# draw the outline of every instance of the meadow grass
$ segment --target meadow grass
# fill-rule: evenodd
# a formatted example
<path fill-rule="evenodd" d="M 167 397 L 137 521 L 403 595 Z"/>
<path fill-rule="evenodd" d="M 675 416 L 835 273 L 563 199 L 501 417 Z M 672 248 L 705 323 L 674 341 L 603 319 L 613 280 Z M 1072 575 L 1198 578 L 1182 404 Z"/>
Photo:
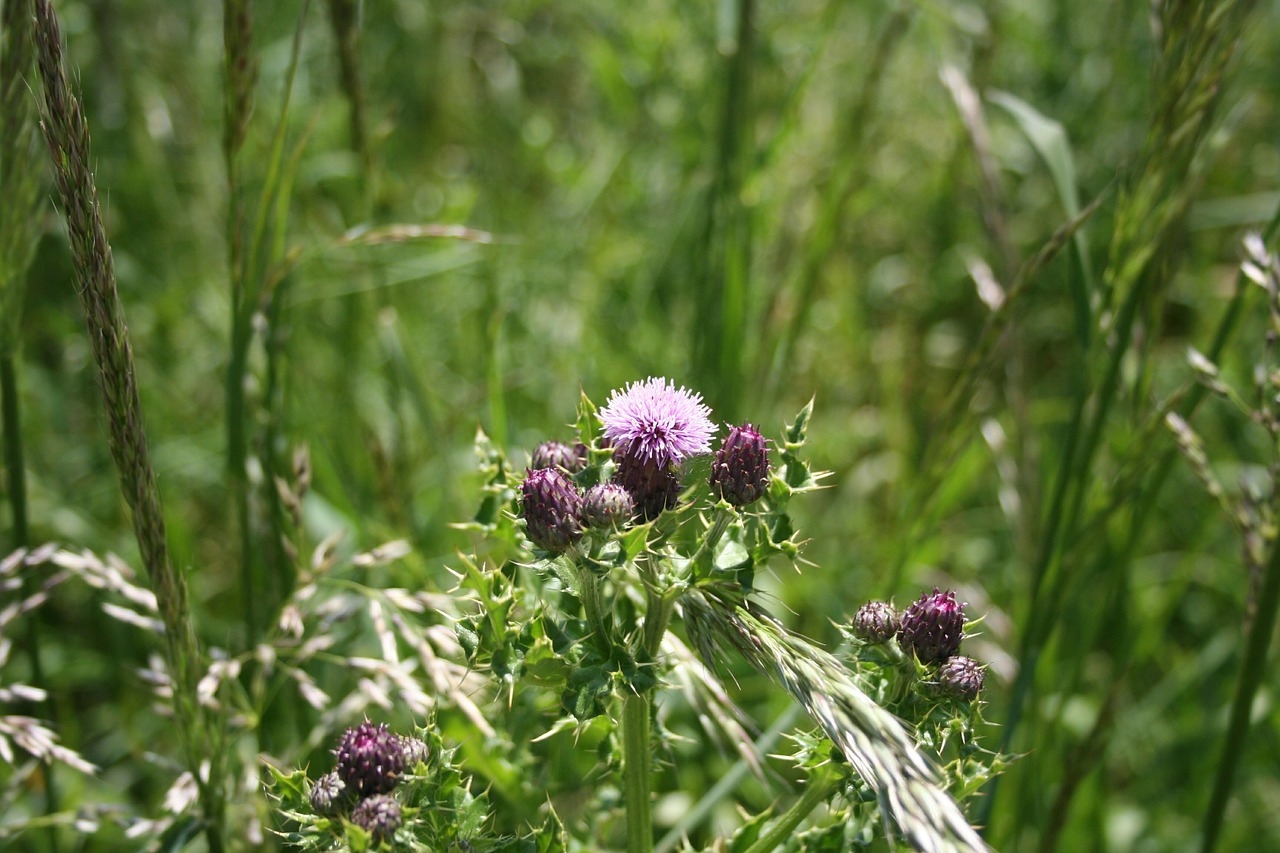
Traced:
<path fill-rule="evenodd" d="M 1280 207 L 1274 9 L 1250 2 L 1090 5 L 727 3 L 591 6 L 539 3 L 102 3 L 2 0 L 0 23 L 0 379 L 5 449 L 4 554 L 26 548 L 4 580 L 3 715 L 40 717 L 96 774 L 53 750 L 20 753 L 0 770 L 0 848 L 115 849 L 161 837 L 170 848 L 275 845 L 261 766 L 321 766 L 338 731 L 368 715 L 405 727 L 428 710 L 511 831 L 543 819 L 548 801 L 579 843 L 627 845 L 625 832 L 587 807 L 612 785 L 597 728 L 546 731 L 546 704 L 467 672 L 449 626 L 460 551 L 500 564 L 504 550 L 449 525 L 470 519 L 488 480 L 472 464 L 477 424 L 518 470 L 541 439 L 567 439 L 581 391 L 598 400 L 625 382 L 663 374 L 700 391 L 721 421 L 753 420 L 772 436 L 813 396 L 807 457 L 834 475 L 794 511 L 810 565 L 760 575 L 757 593 L 794 633 L 831 649 L 861 602 L 954 587 L 984 621 L 970 652 L 988 663 L 984 744 L 1020 756 L 971 808 L 986 843 L 999 850 L 1280 849 L 1277 713 L 1267 678 L 1277 605 L 1276 435 L 1269 422 L 1274 325 L 1265 251 L 1241 248 L 1251 231 L 1273 252 Z M 677 689 L 630 709 L 664 739 L 650 783 L 658 849 L 700 848 L 775 805 L 766 847 L 812 822 L 824 779 L 766 757 L 774 728 L 804 729 L 764 659 L 722 663 L 734 709 L 700 710 Z M 717 744 L 698 724 L 708 714 L 738 733 Z"/>

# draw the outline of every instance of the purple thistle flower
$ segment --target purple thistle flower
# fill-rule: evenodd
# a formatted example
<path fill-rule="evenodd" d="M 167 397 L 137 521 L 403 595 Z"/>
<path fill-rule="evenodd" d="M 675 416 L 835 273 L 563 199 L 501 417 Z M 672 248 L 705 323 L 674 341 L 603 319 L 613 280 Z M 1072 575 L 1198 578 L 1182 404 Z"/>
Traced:
<path fill-rule="evenodd" d="M 898 638 L 899 643 L 906 652 L 911 653 L 922 663 L 939 663 L 959 652 L 965 620 L 962 603 L 957 601 L 954 592 L 941 593 L 935 586 L 933 594 L 923 594 L 919 600 L 911 604 L 902 615 Z"/>
<path fill-rule="evenodd" d="M 581 516 L 584 524 L 590 528 L 603 528 L 624 527 L 630 520 L 635 510 L 635 502 L 631 494 L 619 483 L 602 483 L 589 488 L 584 496 Z"/>
<path fill-rule="evenodd" d="M 585 444 L 579 442 L 572 446 L 554 441 L 548 441 L 541 444 L 533 451 L 530 468 L 535 470 L 558 467 L 572 474 L 586 467 L 587 462 L 588 450 Z"/>
<path fill-rule="evenodd" d="M 369 832 L 375 843 L 389 840 L 402 823 L 401 806 L 391 795 L 379 794 L 363 800 L 356 806 L 351 815 L 351 822 Z"/>
<path fill-rule="evenodd" d="M 360 797 L 388 792 L 395 787 L 404 768 L 404 752 L 400 737 L 390 732 L 385 725 L 375 725 L 367 721 L 345 732 L 336 751 L 337 759 L 336 773 L 346 787 Z"/>
<path fill-rule="evenodd" d="M 643 382 L 631 383 L 622 390 L 614 390 L 605 406 L 599 412 L 605 438 L 625 456 L 664 469 L 689 457 L 709 452 L 711 438 L 716 430 L 710 419 L 710 410 L 702 401 L 701 395 L 674 384 L 665 378 L 651 377 Z"/>
<path fill-rule="evenodd" d="M 545 468 L 528 472 L 522 487 L 522 506 L 529 538 L 540 547 L 548 551 L 562 552 L 583 536 L 583 529 L 581 520 L 582 494 L 570 478 L 558 468 Z"/>
<path fill-rule="evenodd" d="M 713 492 L 734 506 L 741 507 L 751 504 L 763 495 L 769 485 L 770 465 L 766 439 L 749 423 L 732 428 L 715 456 L 710 479 Z"/>
<path fill-rule="evenodd" d="M 954 655 L 941 664 L 938 671 L 938 686 L 943 693 L 958 699 L 971 702 L 977 698 L 983 688 L 985 681 L 985 668 L 972 658 L 960 655 Z"/>

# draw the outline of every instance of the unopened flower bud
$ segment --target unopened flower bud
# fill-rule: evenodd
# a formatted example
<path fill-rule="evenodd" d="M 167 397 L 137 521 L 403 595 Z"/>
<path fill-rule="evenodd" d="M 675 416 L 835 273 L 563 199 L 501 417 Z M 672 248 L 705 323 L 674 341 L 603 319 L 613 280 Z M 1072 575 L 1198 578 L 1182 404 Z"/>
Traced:
<path fill-rule="evenodd" d="M 732 427 L 714 458 L 710 480 L 711 487 L 714 493 L 735 506 L 746 506 L 761 497 L 768 488 L 770 472 L 770 464 L 766 439 L 750 424 Z"/>
<path fill-rule="evenodd" d="M 556 467 L 529 471 L 522 487 L 523 500 L 522 505 L 529 538 L 540 547 L 548 551 L 562 552 L 584 535 L 581 520 L 582 496 L 577 487 L 565 473 Z"/>
<path fill-rule="evenodd" d="M 902 648 L 923 663 L 937 663 L 945 660 L 958 652 L 962 639 L 965 620 L 962 603 L 957 601 L 954 592 L 941 593 L 935 588 L 932 594 L 923 594 L 919 600 L 911 604 L 902 615 L 898 637 L 898 641 Z"/>
<path fill-rule="evenodd" d="M 586 445 L 579 442 L 572 447 L 556 441 L 548 441 L 538 446 L 532 454 L 531 469 L 536 470 L 551 468 L 560 468 L 569 473 L 574 473 L 585 468 L 587 463 L 588 451 Z"/>
<path fill-rule="evenodd" d="M 336 751 L 337 759 L 336 773 L 343 783 L 359 797 L 389 792 L 395 787 L 404 768 L 404 753 L 400 737 L 390 732 L 385 725 L 375 725 L 367 721 L 345 732 Z"/>
<path fill-rule="evenodd" d="M 974 701 L 982 691 L 985 681 L 985 668 L 973 659 L 962 655 L 954 655 L 941 664 L 938 670 L 937 679 L 940 690 L 945 694 L 966 701 Z"/>
<path fill-rule="evenodd" d="M 340 810 L 347 793 L 346 786 L 336 772 L 331 772 L 322 776 L 315 782 L 310 791 L 309 798 L 314 811 L 319 815 L 334 815 Z"/>
<path fill-rule="evenodd" d="M 427 761 L 429 754 L 429 749 L 426 743 L 417 737 L 401 737 L 400 741 L 406 770 L 411 770 L 419 764 Z"/>
<path fill-rule="evenodd" d="M 401 806 L 392 796 L 381 794 L 363 800 L 354 808 L 350 821 L 370 833 L 375 843 L 390 840 L 402 822 Z"/>
<path fill-rule="evenodd" d="M 853 632 L 860 639 L 872 644 L 882 644 L 893 638 L 899 630 L 899 615 L 893 606 L 887 602 L 876 600 L 862 605 L 853 617 Z"/>
<path fill-rule="evenodd" d="M 635 502 L 630 493 L 622 486 L 616 483 L 602 483 L 588 489 L 583 499 L 582 514 L 582 521 L 589 528 L 606 529 L 625 526 L 630 520 L 635 511 Z"/>

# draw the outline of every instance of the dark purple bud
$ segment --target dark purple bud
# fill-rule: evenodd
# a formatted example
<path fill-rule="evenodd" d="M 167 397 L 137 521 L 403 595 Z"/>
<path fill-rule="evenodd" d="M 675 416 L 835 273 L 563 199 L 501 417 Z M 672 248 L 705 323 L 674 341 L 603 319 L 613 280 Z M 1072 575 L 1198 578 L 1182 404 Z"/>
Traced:
<path fill-rule="evenodd" d="M 346 800 L 347 789 L 345 784 L 336 772 L 330 772 L 320 777 L 312 786 L 309 796 L 312 807 L 316 814 L 326 816 L 335 814 L 341 810 Z"/>
<path fill-rule="evenodd" d="M 887 602 L 878 600 L 868 602 L 860 607 L 853 619 L 853 630 L 856 637 L 872 644 L 883 644 L 896 635 L 899 629 L 899 615 L 893 606 Z"/>
<path fill-rule="evenodd" d="M 964 701 L 974 701 L 982 691 L 985 681 L 985 668 L 972 658 L 955 654 L 940 665 L 937 676 L 939 688 L 945 694 Z"/>
<path fill-rule="evenodd" d="M 571 447 L 559 442 L 549 441 L 537 446 L 532 455 L 531 470 L 537 470 L 551 468 L 560 468 L 569 473 L 580 471 L 586 467 L 588 456 L 588 450 L 585 444 L 580 442 Z"/>
<path fill-rule="evenodd" d="M 770 465 L 766 439 L 749 423 L 741 426 L 733 427 L 724 440 L 713 461 L 710 482 L 714 494 L 737 507 L 749 505 L 761 497 L 769 487 Z"/>
<path fill-rule="evenodd" d="M 630 493 L 635 503 L 637 518 L 646 521 L 653 520 L 664 511 L 676 507 L 680 492 L 680 481 L 675 464 L 646 458 L 636 454 L 619 451 L 614 456 L 616 467 L 614 481 Z"/>
<path fill-rule="evenodd" d="M 404 768 L 404 753 L 400 737 L 390 732 L 385 725 L 375 725 L 367 721 L 345 732 L 336 751 L 337 759 L 336 773 L 344 784 L 359 797 L 389 792 L 395 787 Z"/>
<path fill-rule="evenodd" d="M 965 620 L 963 609 L 964 605 L 956 600 L 954 592 L 941 593 L 935 588 L 933 594 L 923 594 L 919 600 L 910 605 L 902 615 L 898 637 L 898 641 L 902 648 L 923 663 L 937 663 L 945 660 L 958 652 L 962 639 Z"/>
<path fill-rule="evenodd" d="M 351 821 L 370 833 L 375 843 L 390 840 L 402 822 L 401 806 L 392 796 L 381 794 L 364 799 L 356 806 L 351 815 Z"/>
<path fill-rule="evenodd" d="M 630 520 L 635 511 L 635 502 L 631 495 L 622 485 L 610 482 L 596 485 L 588 489 L 584 497 L 582 511 L 582 521 L 589 528 L 607 529 L 624 527 Z"/>
<path fill-rule="evenodd" d="M 584 535 L 581 521 L 582 495 L 571 479 L 557 467 L 529 471 L 522 486 L 523 500 L 522 505 L 529 538 L 542 549 L 558 553 L 565 550 Z"/>

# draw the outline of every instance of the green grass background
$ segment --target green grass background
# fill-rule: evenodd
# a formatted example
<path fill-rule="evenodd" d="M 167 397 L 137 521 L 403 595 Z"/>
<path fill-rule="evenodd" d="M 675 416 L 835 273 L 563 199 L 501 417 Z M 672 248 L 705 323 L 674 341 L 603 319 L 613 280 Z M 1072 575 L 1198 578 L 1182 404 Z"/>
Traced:
<path fill-rule="evenodd" d="M 1161 77 L 1146 3 L 705 3 L 409 2 L 364 3 L 360 52 L 368 156 L 353 149 L 335 42 L 323 3 L 308 11 L 286 125 L 291 178 L 279 247 L 303 253 L 278 290 L 274 385 L 261 339 L 250 352 L 249 417 L 254 455 L 309 446 L 315 479 L 305 514 L 315 540 L 341 525 L 357 548 L 408 537 L 417 553 L 386 580 L 439 589 L 478 495 L 471 445 L 478 424 L 518 459 L 543 438 L 567 439 L 580 389 L 599 402 L 624 382 L 662 374 L 701 392 L 721 422 L 751 420 L 772 435 L 814 394 L 810 455 L 831 486 L 797 507 L 811 564 L 800 575 L 783 566 L 762 583 L 793 626 L 828 643 L 836 621 L 873 596 L 906 602 L 932 586 L 954 587 L 987 622 L 969 651 L 988 662 L 988 745 L 999 745 L 1015 702 L 1023 703 L 1009 749 L 1024 755 L 981 809 L 1000 850 L 1179 850 L 1194 846 L 1208 801 L 1243 651 L 1250 587 L 1239 534 L 1172 449 L 1156 407 L 1192 379 L 1186 347 L 1207 350 L 1234 294 L 1241 236 L 1266 225 L 1280 201 L 1280 81 L 1273 64 L 1280 41 L 1274 2 L 1256 7 L 1220 84 L 1220 103 L 1187 164 L 1143 152 L 1171 84 Z M 101 0 L 58 4 L 86 101 L 96 168 L 176 562 L 188 568 L 200 636 L 221 648 L 243 642 L 242 560 L 226 472 L 225 378 L 229 348 L 222 18 L 217 4 Z M 49 206 L 26 288 L 20 378 L 32 538 L 136 556 L 107 443 L 63 227 Z M 102 783 L 60 774 L 64 804 L 112 797 L 146 814 L 171 780 L 176 751 L 134 672 L 152 648 L 96 609 L 91 591 L 64 590 L 40 613 L 45 672 L 61 737 L 104 768 Z M 1185 199 L 1149 244 L 1152 259 L 1094 455 L 1064 476 L 1081 389 L 1095 413 L 1106 382 L 1109 267 L 1123 235 L 1161 217 L 1175 197 Z M 1280 850 L 1280 722 L 1273 677 L 1264 679 L 1219 849 Z M 299 12 L 298 3 L 259 3 L 252 14 L 260 74 L 242 164 L 247 187 L 263 182 Z M 1191 417 L 1223 482 L 1264 475 L 1277 449 L 1239 412 L 1211 397 Z M 990 317 L 967 267 L 981 259 L 1004 287 L 1076 209 L 1102 196 L 1074 242 L 1030 278 L 977 368 L 968 363 Z M 1266 352 L 1264 299 L 1252 288 L 1220 359 L 1223 374 L 1246 390 Z M 442 239 L 373 246 L 336 246 L 347 228 L 394 223 L 466 225 L 495 235 L 492 244 Z M 669 813 L 711 786 L 730 762 L 696 742 L 680 746 L 663 784 Z M 941 73 L 953 67 L 981 97 L 987 173 Z M 786 701 L 747 679 L 737 697 L 765 725 Z M 1154 202 L 1126 202 L 1147 165 L 1173 182 Z M 1081 488 L 1078 518 L 1058 507 L 1059 543 L 1048 543 L 1061 477 Z M 1045 549 L 1052 599 L 1033 599 Z M 747 786 L 742 797 L 758 809 L 779 793 Z M 1033 660 L 1035 675 L 1017 698 L 1015 674 Z M 1034 125 L 1019 102 L 1060 127 Z"/>

